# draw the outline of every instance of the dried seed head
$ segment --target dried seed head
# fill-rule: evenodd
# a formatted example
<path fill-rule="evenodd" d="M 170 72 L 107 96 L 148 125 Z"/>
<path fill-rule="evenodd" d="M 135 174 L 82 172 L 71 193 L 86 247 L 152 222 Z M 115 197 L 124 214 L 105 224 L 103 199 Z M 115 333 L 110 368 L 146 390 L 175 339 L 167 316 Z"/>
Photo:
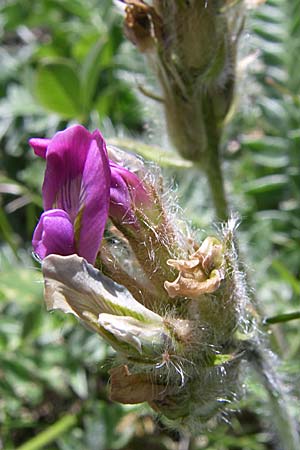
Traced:
<path fill-rule="evenodd" d="M 187 260 L 168 260 L 167 263 L 179 271 L 178 277 L 171 283 L 167 281 L 165 283 L 165 287 L 168 293 L 171 298 L 178 296 L 179 297 L 199 298 L 201 295 L 214 292 L 220 287 L 221 282 L 224 278 L 222 251 L 222 244 L 215 238 L 208 237 L 205 240 L 197 251 L 191 255 Z"/>
<path fill-rule="evenodd" d="M 157 41 L 160 37 L 161 33 L 161 23 L 160 18 L 153 7 L 150 6 L 141 0 L 125 0 L 126 5 L 125 12 L 124 30 L 126 36 L 132 43 L 136 45 L 141 52 L 148 52 L 154 49 Z"/>

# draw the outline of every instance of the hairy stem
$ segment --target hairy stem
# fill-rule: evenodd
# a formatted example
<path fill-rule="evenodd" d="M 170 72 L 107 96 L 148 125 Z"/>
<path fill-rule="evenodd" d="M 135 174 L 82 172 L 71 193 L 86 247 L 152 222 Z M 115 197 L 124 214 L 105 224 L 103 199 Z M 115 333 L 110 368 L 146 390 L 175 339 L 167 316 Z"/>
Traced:
<path fill-rule="evenodd" d="M 280 444 L 279 450 L 299 450 L 300 446 L 300 437 L 297 429 L 297 425 L 290 411 L 290 400 L 278 375 L 275 373 L 272 362 L 270 359 L 270 355 L 266 349 L 258 349 L 259 343 L 252 343 L 247 351 L 248 360 L 259 376 L 268 394 L 272 414 L 272 418 L 278 437 Z"/>
<path fill-rule="evenodd" d="M 281 381 L 275 372 L 269 359 L 268 352 L 264 349 L 260 349 L 260 343 L 251 343 L 247 350 L 248 360 L 255 369 L 259 376 L 268 394 L 270 410 L 273 414 L 274 423 L 280 443 L 280 450 L 299 450 L 300 446 L 300 440 L 297 429 L 296 423 L 289 410 L 289 399 L 282 385 Z M 211 101 L 204 102 L 204 108 L 208 146 L 207 159 L 205 170 L 209 185 L 212 199 L 215 208 L 216 214 L 220 220 L 224 220 L 228 219 L 228 206 L 225 192 L 220 153 L 220 130 L 218 127 Z"/>

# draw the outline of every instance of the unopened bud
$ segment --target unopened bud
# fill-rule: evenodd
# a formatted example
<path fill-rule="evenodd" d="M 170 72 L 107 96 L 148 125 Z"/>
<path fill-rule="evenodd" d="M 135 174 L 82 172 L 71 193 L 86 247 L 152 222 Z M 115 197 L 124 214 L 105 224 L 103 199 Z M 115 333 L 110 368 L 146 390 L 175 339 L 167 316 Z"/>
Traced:
<path fill-rule="evenodd" d="M 120 351 L 130 356 L 136 355 L 138 352 L 138 357 L 142 359 L 155 361 L 164 351 L 164 349 L 172 344 L 172 339 L 167 329 L 164 330 L 163 321 L 158 315 L 158 320 L 152 323 L 146 322 L 129 317 L 122 317 L 109 314 L 100 314 L 98 320 L 99 325 L 104 329 L 106 333 L 114 339 L 116 346 L 120 343 Z"/>

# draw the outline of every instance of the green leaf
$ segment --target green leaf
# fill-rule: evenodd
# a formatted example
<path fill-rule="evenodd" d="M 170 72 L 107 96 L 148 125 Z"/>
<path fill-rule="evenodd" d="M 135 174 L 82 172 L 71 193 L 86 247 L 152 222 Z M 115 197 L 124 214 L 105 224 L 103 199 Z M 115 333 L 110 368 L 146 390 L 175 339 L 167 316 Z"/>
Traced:
<path fill-rule="evenodd" d="M 0 272 L 0 299 L 2 295 L 8 301 L 15 302 L 27 307 L 36 302 L 38 298 L 42 298 L 42 292 L 41 275 L 40 271 L 35 271 L 17 266 L 9 271 L 4 271 Z M 15 283 L 17 279 L 19 283 Z"/>
<path fill-rule="evenodd" d="M 277 155 L 279 156 L 273 155 L 260 154 L 256 154 L 252 156 L 255 163 L 264 167 L 271 168 L 276 168 L 281 169 L 279 168 L 287 167 L 289 164 L 289 156 L 287 155 Z"/>
<path fill-rule="evenodd" d="M 271 175 L 256 179 L 249 182 L 244 185 L 245 192 L 249 194 L 254 194 L 268 192 L 272 191 L 288 186 L 289 182 L 289 178 L 285 175 L 275 174 L 277 175 Z"/>
<path fill-rule="evenodd" d="M 213 365 L 216 366 L 222 365 L 234 359 L 234 355 L 230 354 L 218 354 L 214 356 Z"/>
<path fill-rule="evenodd" d="M 118 78 L 115 82 L 111 81 L 105 86 L 101 86 L 93 107 L 98 113 L 100 119 L 102 120 L 106 117 L 109 117 L 113 124 L 122 124 L 130 129 L 139 128 L 141 124 L 140 117 L 140 109 L 139 104 L 133 92 L 131 92 L 127 83 L 119 79 Z M 109 69 L 105 74 L 103 78 L 112 77 L 113 73 Z"/>
<path fill-rule="evenodd" d="M 282 42 L 285 38 L 286 37 L 283 29 L 278 24 L 268 23 L 269 24 L 264 24 L 264 27 L 260 26 L 254 26 L 253 31 L 258 35 L 264 39 L 271 42 Z"/>
<path fill-rule="evenodd" d="M 5 359 L 3 357 L 0 363 L 0 366 L 6 373 L 11 372 L 18 380 L 22 380 L 23 381 L 28 382 L 32 381 L 33 375 L 31 371 L 27 368 L 19 361 L 15 359 Z"/>
<path fill-rule="evenodd" d="M 259 139 L 254 139 L 247 136 L 244 136 L 242 140 L 242 144 L 246 147 L 253 151 L 261 153 L 262 152 L 269 152 L 273 155 L 274 154 L 278 154 L 278 152 L 282 153 L 287 148 L 289 144 L 288 140 L 280 137 L 264 136 Z"/>
<path fill-rule="evenodd" d="M 58 59 L 58 60 L 50 62 L 44 64 L 38 69 L 36 77 L 36 95 L 40 102 L 45 108 L 55 112 L 66 118 L 70 118 L 79 117 L 82 113 L 80 99 L 81 92 L 80 81 L 75 69 L 73 66 L 68 60 Z"/>
<path fill-rule="evenodd" d="M 300 145 L 300 129 L 296 129 L 294 130 L 290 130 L 288 134 L 290 138 L 296 145 Z"/>
<path fill-rule="evenodd" d="M 35 115 L 42 114 L 42 108 L 40 107 L 32 96 L 30 92 L 23 87 L 16 84 L 11 83 L 8 88 L 6 97 L 1 100 L 0 103 L 1 127 L 2 127 L 6 124 L 1 121 L 6 118 L 14 118 L 20 116 L 25 117 L 29 117 Z"/>
<path fill-rule="evenodd" d="M 70 384 L 72 388 L 78 396 L 82 399 L 86 399 L 88 396 L 88 388 L 86 371 L 83 368 L 79 367 L 75 369 L 75 370 L 71 375 L 70 380 Z"/>
<path fill-rule="evenodd" d="M 263 9 L 258 9 L 256 13 L 255 12 L 255 17 L 265 22 L 281 24 L 284 19 L 285 21 L 285 17 L 281 9 L 267 5 L 264 5 Z"/>
<path fill-rule="evenodd" d="M 82 97 L 86 110 L 90 111 L 92 106 L 91 103 L 94 97 L 96 91 L 99 78 L 101 71 L 101 67 L 103 67 L 103 61 L 102 56 L 104 44 L 104 39 L 100 38 L 93 46 L 83 62 L 81 74 L 82 88 Z"/>
<path fill-rule="evenodd" d="M 281 129 L 283 123 L 285 123 L 288 117 L 285 107 L 284 103 L 275 99 L 266 97 L 258 100 L 258 104 L 262 110 L 264 115 L 276 131 Z"/>
<path fill-rule="evenodd" d="M 283 263 L 278 260 L 273 260 L 272 262 L 272 266 L 281 277 L 284 281 L 285 281 L 291 286 L 294 291 L 296 295 L 300 295 L 300 280 L 297 279 L 294 275 Z"/>

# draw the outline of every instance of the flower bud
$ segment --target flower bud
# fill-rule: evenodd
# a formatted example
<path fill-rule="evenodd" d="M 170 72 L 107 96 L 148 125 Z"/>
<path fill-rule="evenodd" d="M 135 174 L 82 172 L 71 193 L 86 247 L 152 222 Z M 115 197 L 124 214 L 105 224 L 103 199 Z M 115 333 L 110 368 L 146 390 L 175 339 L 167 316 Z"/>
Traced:
<path fill-rule="evenodd" d="M 42 267 L 45 283 L 45 298 L 48 309 L 61 309 L 65 312 L 69 312 L 82 319 L 88 321 L 94 316 L 98 322 L 99 314 L 103 313 L 124 316 L 130 316 L 135 319 L 147 323 L 161 323 L 162 319 L 159 315 L 148 309 L 135 300 L 125 288 L 119 285 L 96 269 L 84 259 L 74 255 L 67 256 L 53 255 L 49 255 L 42 261 Z M 85 313 L 89 313 L 88 317 Z"/>
<path fill-rule="evenodd" d="M 129 40 L 137 46 L 141 52 L 151 52 L 155 46 L 157 40 L 157 36 L 160 35 L 160 18 L 153 7 L 146 4 L 142 1 L 134 2 L 135 1 L 126 0 L 125 2 L 127 5 L 125 9 L 126 17 L 125 15 L 124 28 L 125 34 Z"/>
<path fill-rule="evenodd" d="M 167 329 L 164 329 L 163 320 L 151 323 L 144 322 L 128 316 L 123 317 L 101 313 L 98 318 L 98 322 L 101 328 L 104 329 L 107 337 L 115 342 L 115 347 L 120 346 L 119 350 L 129 356 L 134 356 L 137 358 L 154 362 L 163 354 L 166 346 L 171 346 L 172 340 L 170 335 Z"/>

